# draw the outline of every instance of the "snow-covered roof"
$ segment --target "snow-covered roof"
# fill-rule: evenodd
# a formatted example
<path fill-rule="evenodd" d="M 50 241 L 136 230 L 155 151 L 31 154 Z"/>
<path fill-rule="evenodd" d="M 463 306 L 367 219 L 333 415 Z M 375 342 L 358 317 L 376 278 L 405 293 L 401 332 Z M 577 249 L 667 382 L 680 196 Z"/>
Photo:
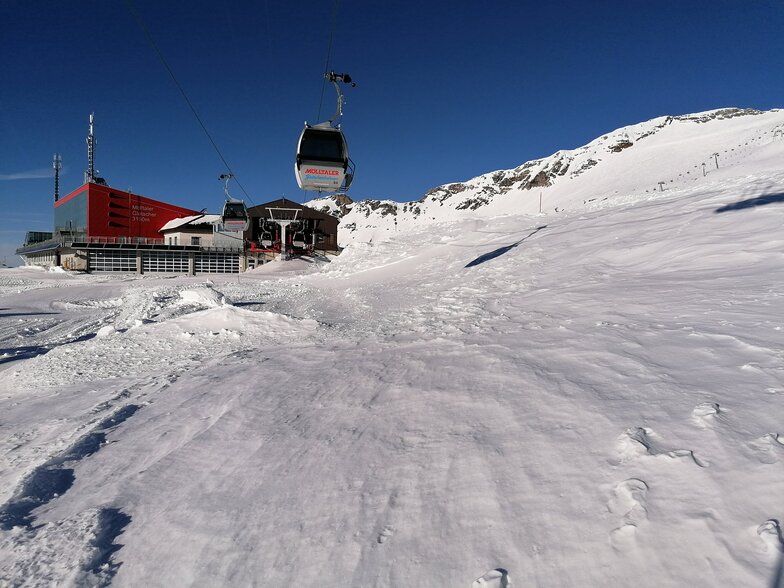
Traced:
<path fill-rule="evenodd" d="M 220 215 L 214 214 L 209 214 L 205 215 L 195 215 L 174 219 L 168 222 L 161 227 L 160 232 L 180 228 L 186 225 L 190 225 L 192 226 L 214 224 L 220 221 Z"/>

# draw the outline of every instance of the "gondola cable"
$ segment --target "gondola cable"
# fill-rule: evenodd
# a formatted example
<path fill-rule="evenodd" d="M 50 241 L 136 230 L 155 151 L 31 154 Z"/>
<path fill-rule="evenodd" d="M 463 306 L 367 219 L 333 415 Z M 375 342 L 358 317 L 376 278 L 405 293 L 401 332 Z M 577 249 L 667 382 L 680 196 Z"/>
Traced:
<path fill-rule="evenodd" d="M 321 91 L 317 120 L 321 120 L 321 115 L 325 90 L 330 70 L 331 56 L 335 30 L 336 28 L 339 0 L 333 0 L 331 20 L 330 34 L 325 63 L 325 67 Z"/>
<path fill-rule="evenodd" d="M 229 173 L 251 203 L 253 203 L 253 200 L 239 181 L 210 133 L 206 127 L 184 89 L 178 80 L 154 39 L 141 15 L 136 8 L 132 0 L 126 0 L 126 4 L 161 62 L 167 71 L 185 100 L 191 111 Z"/>
<path fill-rule="evenodd" d="M 333 1 L 333 21 L 327 53 L 326 68 L 322 84 L 322 98 L 319 109 L 319 120 L 321 120 L 321 107 L 323 103 L 323 92 L 327 82 L 332 84 L 336 92 L 337 103 L 335 112 L 328 120 L 312 124 L 306 123 L 298 139 L 294 170 L 299 188 L 305 191 L 312 191 L 338 193 L 347 191 L 354 178 L 355 166 L 349 155 L 347 142 L 341 128 L 344 101 L 341 84 L 356 86 L 349 74 L 330 70 L 331 55 L 333 43 L 338 0 Z"/>

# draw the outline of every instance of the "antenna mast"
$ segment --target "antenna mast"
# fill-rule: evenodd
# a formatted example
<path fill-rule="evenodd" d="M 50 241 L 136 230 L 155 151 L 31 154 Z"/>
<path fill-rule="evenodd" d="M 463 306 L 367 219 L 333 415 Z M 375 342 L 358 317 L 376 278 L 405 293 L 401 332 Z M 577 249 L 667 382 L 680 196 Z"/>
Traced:
<path fill-rule="evenodd" d="M 89 130 L 87 138 L 88 158 L 88 168 L 85 174 L 84 184 L 94 182 L 95 178 L 94 155 L 94 148 L 95 144 L 94 133 L 94 113 L 91 113 L 89 117 Z"/>
<path fill-rule="evenodd" d="M 59 197 L 59 179 L 60 171 L 62 166 L 60 153 L 55 153 L 53 157 L 54 181 L 54 201 L 58 203 Z"/>

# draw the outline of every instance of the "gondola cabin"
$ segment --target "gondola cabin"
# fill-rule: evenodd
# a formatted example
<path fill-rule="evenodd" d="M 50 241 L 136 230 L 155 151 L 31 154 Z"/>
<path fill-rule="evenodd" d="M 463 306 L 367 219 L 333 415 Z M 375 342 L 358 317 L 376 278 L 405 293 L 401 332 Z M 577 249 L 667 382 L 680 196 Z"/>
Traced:
<path fill-rule="evenodd" d="M 220 221 L 226 231 L 244 231 L 248 229 L 249 225 L 249 216 L 245 205 L 243 201 L 231 199 L 225 202 Z"/>
<path fill-rule="evenodd" d="M 346 189 L 353 178 L 346 140 L 339 128 L 334 128 L 327 124 L 323 123 L 315 126 L 306 125 L 299 138 L 295 167 L 295 173 L 299 187 L 303 190 L 325 192 L 335 192 Z"/>

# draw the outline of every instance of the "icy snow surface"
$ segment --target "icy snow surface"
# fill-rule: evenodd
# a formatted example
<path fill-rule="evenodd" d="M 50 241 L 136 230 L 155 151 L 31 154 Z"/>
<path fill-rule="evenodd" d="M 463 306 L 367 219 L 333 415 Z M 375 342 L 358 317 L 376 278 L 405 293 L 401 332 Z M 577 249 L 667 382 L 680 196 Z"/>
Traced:
<path fill-rule="evenodd" d="M 412 225 L 367 244 L 357 240 L 336 259 L 270 264 L 240 276 L 180 277 L 72 274 L 8 268 L 0 271 L 0 585 L 233 586 L 772 586 L 781 578 L 784 505 L 784 162 L 784 141 L 770 135 L 740 161 L 677 187 L 577 207 L 573 198 L 564 212 L 488 214 Z M 613 185 L 637 182 L 632 170 L 615 170 Z M 738 141 L 753 130 L 731 119 Z M 776 112 L 766 122 L 772 130 L 784 117 Z"/>

